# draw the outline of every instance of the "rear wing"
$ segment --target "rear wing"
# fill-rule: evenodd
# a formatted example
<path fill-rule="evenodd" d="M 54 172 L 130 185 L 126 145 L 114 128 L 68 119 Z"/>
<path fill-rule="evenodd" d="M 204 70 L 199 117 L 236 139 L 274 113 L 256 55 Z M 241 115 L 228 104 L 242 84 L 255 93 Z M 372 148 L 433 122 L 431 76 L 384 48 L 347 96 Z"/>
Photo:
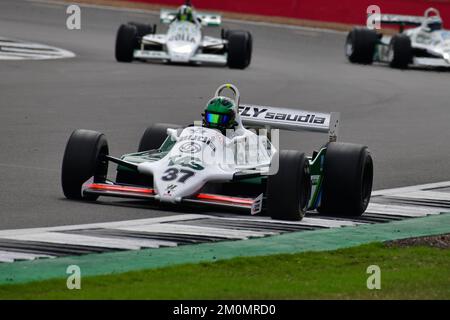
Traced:
<path fill-rule="evenodd" d="M 416 16 L 400 15 L 386 14 L 382 14 L 380 17 L 380 22 L 383 24 L 397 25 L 404 26 L 419 26 L 423 23 L 426 18 L 422 16 Z"/>
<path fill-rule="evenodd" d="M 295 131 L 310 131 L 327 133 L 330 141 L 336 141 L 338 137 L 340 114 L 334 112 L 328 113 L 283 108 L 279 108 L 268 106 L 263 106 L 240 104 L 239 107 L 239 111 L 242 122 L 246 127 L 259 128 L 268 128 Z"/>
<path fill-rule="evenodd" d="M 436 9 L 431 7 L 425 11 L 423 16 L 396 15 L 392 14 L 384 14 L 380 15 L 380 22 L 383 24 L 399 25 L 402 29 L 405 26 L 418 26 L 422 25 L 425 20 L 433 16 L 440 17 L 440 12 Z"/>
<path fill-rule="evenodd" d="M 195 11 L 194 16 L 201 20 L 199 22 L 204 26 L 220 26 L 222 21 L 221 15 L 213 13 L 196 12 Z M 177 12 L 176 10 L 168 10 L 164 9 L 160 11 L 160 19 L 161 23 L 168 24 L 169 24 L 176 18 Z"/>

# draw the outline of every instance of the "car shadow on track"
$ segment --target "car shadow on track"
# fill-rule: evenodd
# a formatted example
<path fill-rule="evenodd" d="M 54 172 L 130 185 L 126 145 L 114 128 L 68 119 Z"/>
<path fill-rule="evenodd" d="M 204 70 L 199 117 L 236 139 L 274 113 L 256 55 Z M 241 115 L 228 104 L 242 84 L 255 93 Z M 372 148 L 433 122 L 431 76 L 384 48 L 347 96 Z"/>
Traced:
<path fill-rule="evenodd" d="M 210 69 L 208 68 L 217 69 L 228 69 L 228 66 L 213 64 L 209 64 L 205 63 L 201 64 L 191 63 L 180 63 L 170 62 L 154 61 L 136 60 L 135 64 L 136 63 L 138 63 L 150 65 L 164 65 L 168 67 L 174 67 L 195 68 L 203 68 Z"/>
<path fill-rule="evenodd" d="M 115 201 L 101 200 L 92 201 L 80 200 L 72 200 L 64 198 L 59 198 L 59 200 L 71 202 L 76 202 L 85 204 L 106 206 L 138 209 L 147 210 L 153 210 L 148 212 L 150 213 L 153 211 L 163 212 L 167 212 L 167 214 L 179 213 L 184 214 L 209 214 L 214 213 L 225 214 L 230 213 L 240 215 L 249 215 L 237 210 L 224 210 L 217 207 L 196 207 L 188 205 L 184 205 L 165 203 L 159 203 L 154 201 L 138 200 L 119 200 Z"/>

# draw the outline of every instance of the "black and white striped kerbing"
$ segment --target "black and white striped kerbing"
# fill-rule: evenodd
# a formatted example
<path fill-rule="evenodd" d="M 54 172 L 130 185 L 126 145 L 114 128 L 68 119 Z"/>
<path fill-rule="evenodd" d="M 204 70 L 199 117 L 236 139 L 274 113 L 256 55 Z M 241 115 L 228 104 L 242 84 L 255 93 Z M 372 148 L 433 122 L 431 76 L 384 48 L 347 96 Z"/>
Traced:
<path fill-rule="evenodd" d="M 364 215 L 360 217 L 323 216 L 315 212 L 309 212 L 303 220 L 297 222 L 273 220 L 263 216 L 242 216 L 223 213 L 205 214 L 186 214 L 146 219 L 79 225 L 30 229 L 0 230 L 0 262 L 11 262 L 23 260 L 30 260 L 115 251 L 170 247 L 211 242 L 249 239 L 269 236 L 292 232 L 299 232 L 359 225 L 364 224 L 382 223 L 437 214 L 450 211 L 450 181 L 440 183 L 385 190 L 375 191 L 370 204 Z"/>

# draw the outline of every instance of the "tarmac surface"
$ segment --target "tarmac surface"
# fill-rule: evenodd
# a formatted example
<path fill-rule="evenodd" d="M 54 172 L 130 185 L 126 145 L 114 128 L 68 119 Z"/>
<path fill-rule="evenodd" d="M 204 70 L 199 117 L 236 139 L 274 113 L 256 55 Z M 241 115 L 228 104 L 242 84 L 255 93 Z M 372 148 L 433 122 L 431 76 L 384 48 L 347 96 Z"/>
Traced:
<path fill-rule="evenodd" d="M 368 145 L 373 155 L 375 168 L 374 190 L 450 180 L 450 106 L 449 73 L 429 70 L 393 70 L 383 65 L 363 66 L 350 64 L 343 55 L 345 34 L 232 22 L 225 21 L 224 27 L 251 30 L 254 40 L 253 60 L 249 69 L 231 70 L 227 68 L 180 66 L 136 62 L 129 64 L 117 63 L 114 58 L 115 33 L 120 24 L 129 21 L 158 22 L 158 16 L 135 12 L 82 7 L 82 30 L 67 30 L 66 25 L 66 6 L 25 1 L 3 0 L 0 4 L 0 37 L 38 43 L 68 50 L 76 54 L 74 58 L 54 60 L 26 61 L 0 61 L 0 229 L 26 228 L 147 218 L 177 214 L 181 212 L 159 210 L 155 207 L 122 201 L 106 199 L 99 204 L 70 201 L 63 197 L 60 182 L 60 169 L 66 141 L 73 130 L 79 128 L 101 131 L 107 136 L 111 154 L 116 156 L 136 150 L 141 134 L 151 122 L 165 122 L 187 124 L 199 119 L 204 106 L 218 85 L 227 82 L 235 83 L 241 89 L 241 102 L 311 110 L 341 112 L 340 140 Z M 308 155 L 325 141 L 325 135 L 287 132 L 281 134 L 281 148 L 304 150 Z M 208 34 L 219 35 L 221 29 L 211 29 Z"/>

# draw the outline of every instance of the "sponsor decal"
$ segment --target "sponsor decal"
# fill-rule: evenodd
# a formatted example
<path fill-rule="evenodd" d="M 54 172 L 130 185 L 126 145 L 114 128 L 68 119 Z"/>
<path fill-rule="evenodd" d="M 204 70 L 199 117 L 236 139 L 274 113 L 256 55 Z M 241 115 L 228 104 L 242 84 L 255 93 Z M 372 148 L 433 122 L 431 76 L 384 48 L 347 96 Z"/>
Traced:
<path fill-rule="evenodd" d="M 189 141 L 189 142 L 184 143 L 179 147 L 179 151 L 185 153 L 197 153 L 201 151 L 201 145 L 193 141 Z"/>
<path fill-rule="evenodd" d="M 251 207 L 251 215 L 255 215 L 261 212 L 262 208 L 263 193 L 261 193 L 256 199 L 255 198 Z"/>
<path fill-rule="evenodd" d="M 169 196 L 171 196 L 173 191 L 177 188 L 177 185 L 175 184 L 171 184 L 167 186 L 165 190 L 164 195 Z"/>
<path fill-rule="evenodd" d="M 306 113 L 284 112 L 273 112 L 266 108 L 260 107 L 240 106 L 239 109 L 240 115 L 245 118 L 254 118 L 264 120 L 279 120 L 288 122 L 293 123 L 297 122 L 300 123 L 321 124 L 325 124 L 326 118 L 312 113 Z"/>
<path fill-rule="evenodd" d="M 185 33 L 179 33 L 169 37 L 168 41 L 181 41 L 193 43 L 196 43 L 195 38 L 189 34 Z"/>
<path fill-rule="evenodd" d="M 216 147 L 212 141 L 212 139 L 208 137 L 200 135 L 192 134 L 193 135 L 189 135 L 180 137 L 179 141 L 181 141 L 188 140 L 201 142 L 207 144 L 215 153 Z M 184 143 L 183 145 L 185 145 Z"/>
<path fill-rule="evenodd" d="M 173 166 L 178 165 L 196 170 L 202 170 L 205 168 L 202 164 L 202 160 L 196 157 L 176 155 L 176 156 L 171 157 L 169 160 L 169 166 Z"/>

